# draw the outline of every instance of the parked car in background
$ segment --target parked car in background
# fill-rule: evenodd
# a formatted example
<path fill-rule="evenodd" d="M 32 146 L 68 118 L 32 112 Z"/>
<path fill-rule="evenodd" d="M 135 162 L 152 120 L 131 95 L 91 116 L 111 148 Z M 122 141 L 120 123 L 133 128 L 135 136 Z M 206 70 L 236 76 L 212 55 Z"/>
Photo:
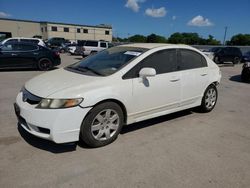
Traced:
<path fill-rule="evenodd" d="M 249 51 L 245 53 L 244 54 L 242 58 L 242 62 L 250 62 L 250 51 Z"/>
<path fill-rule="evenodd" d="M 81 61 L 64 68 L 49 72 L 38 76 L 25 83 L 24 87 L 18 94 L 16 99 L 15 110 L 20 125 L 28 132 L 38 137 L 60 143 L 77 141 L 81 139 L 87 144 L 92 147 L 98 147 L 106 145 L 114 141 L 119 134 L 124 124 L 130 124 L 182 110 L 197 107 L 204 112 L 210 112 L 215 107 L 218 95 L 217 88 L 221 78 L 220 70 L 216 64 L 198 50 L 185 45 L 153 44 L 148 43 L 146 44 L 133 44 L 123 45 L 107 49 L 86 58 Z"/>
<path fill-rule="evenodd" d="M 0 69 L 26 68 L 37 68 L 37 69 L 45 71 L 50 69 L 55 66 L 60 65 L 61 61 L 59 53 L 58 53 L 47 48 L 42 46 L 28 43 L 17 42 L 14 42 L 10 43 L 6 43 L 0 46 Z"/>
<path fill-rule="evenodd" d="M 232 62 L 234 64 L 239 64 L 241 61 L 242 57 L 242 53 L 240 49 L 236 47 L 225 47 L 221 48 L 217 48 L 214 52 L 214 59 L 215 63 L 216 63 L 219 64 L 217 63 Z"/>
<path fill-rule="evenodd" d="M 243 66 L 241 76 L 241 80 L 244 82 L 249 82 L 250 80 L 250 61 L 246 62 L 243 64 Z"/>
<path fill-rule="evenodd" d="M 70 51 L 68 52 L 72 55 L 82 55 L 82 51 L 84 44 L 85 46 L 86 41 L 84 40 L 79 40 L 76 42 L 78 43 L 73 46 L 70 46 L 68 51 Z"/>
<path fill-rule="evenodd" d="M 22 42 L 29 43 L 42 46 L 46 46 L 43 40 L 38 38 L 28 38 L 20 37 L 16 37 L 14 38 L 9 38 L 2 41 L 1 40 L 1 44 L 6 44 L 14 42 Z"/>
<path fill-rule="evenodd" d="M 53 49 L 54 48 L 60 47 L 61 45 L 67 43 L 67 40 L 63 39 L 65 38 L 57 37 L 53 37 L 49 39 L 48 39 L 46 43 L 48 47 Z"/>
<path fill-rule="evenodd" d="M 87 40 L 82 48 L 82 56 L 85 57 L 91 54 L 94 54 L 105 49 L 109 48 L 112 45 L 109 42 L 105 41 L 99 41 Z"/>

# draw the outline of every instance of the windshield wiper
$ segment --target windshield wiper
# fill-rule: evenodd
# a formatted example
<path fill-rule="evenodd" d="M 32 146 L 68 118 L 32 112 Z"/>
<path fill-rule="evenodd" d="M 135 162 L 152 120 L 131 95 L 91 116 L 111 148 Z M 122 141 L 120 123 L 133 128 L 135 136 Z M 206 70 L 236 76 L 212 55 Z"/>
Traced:
<path fill-rule="evenodd" d="M 78 66 L 80 67 L 69 67 L 79 71 L 84 72 L 89 71 L 97 75 L 104 76 L 103 74 L 95 70 L 90 68 L 91 67 L 82 67 Z"/>

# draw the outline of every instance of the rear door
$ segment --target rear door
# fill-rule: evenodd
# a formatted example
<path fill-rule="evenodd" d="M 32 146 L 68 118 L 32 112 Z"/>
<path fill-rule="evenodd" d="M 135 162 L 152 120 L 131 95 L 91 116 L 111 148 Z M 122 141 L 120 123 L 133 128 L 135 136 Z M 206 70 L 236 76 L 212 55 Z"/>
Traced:
<path fill-rule="evenodd" d="M 181 86 L 181 106 L 185 106 L 194 104 L 199 102 L 203 96 L 203 94 L 208 84 L 209 78 L 209 73 L 206 60 L 201 54 L 192 50 L 186 49 L 179 49 L 178 56 L 178 69 L 180 70 L 181 76 L 182 85 Z"/>

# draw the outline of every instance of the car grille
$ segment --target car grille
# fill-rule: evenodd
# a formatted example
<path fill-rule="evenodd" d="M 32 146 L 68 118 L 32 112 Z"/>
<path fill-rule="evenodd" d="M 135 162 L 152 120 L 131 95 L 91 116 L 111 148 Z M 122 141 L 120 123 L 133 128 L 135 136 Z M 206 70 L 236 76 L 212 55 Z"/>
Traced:
<path fill-rule="evenodd" d="M 26 102 L 32 105 L 37 104 L 39 104 L 42 99 L 42 98 L 35 95 L 34 95 L 25 89 L 23 91 L 22 98 L 23 102 Z"/>

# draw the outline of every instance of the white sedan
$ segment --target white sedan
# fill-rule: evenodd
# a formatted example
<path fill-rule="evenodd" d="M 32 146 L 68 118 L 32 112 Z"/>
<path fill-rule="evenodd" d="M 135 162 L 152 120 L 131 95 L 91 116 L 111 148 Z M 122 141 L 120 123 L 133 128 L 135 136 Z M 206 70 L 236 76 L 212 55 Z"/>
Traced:
<path fill-rule="evenodd" d="M 98 147 L 106 145 L 112 142 L 116 139 L 124 124 L 130 124 L 171 113 L 195 107 L 199 107 L 201 111 L 208 112 L 212 110 L 216 104 L 218 93 L 216 87 L 219 83 L 221 78 L 221 74 L 217 65 L 210 59 L 201 52 L 189 46 L 184 45 L 152 44 L 133 44 L 123 45 L 107 49 L 97 54 L 84 59 L 81 61 L 64 68 L 48 72 L 38 76 L 27 82 L 16 98 L 15 109 L 20 125 L 28 132 L 38 137 L 51 140 L 57 143 L 61 143 L 77 141 L 81 139 L 87 144 L 92 147 Z"/>

